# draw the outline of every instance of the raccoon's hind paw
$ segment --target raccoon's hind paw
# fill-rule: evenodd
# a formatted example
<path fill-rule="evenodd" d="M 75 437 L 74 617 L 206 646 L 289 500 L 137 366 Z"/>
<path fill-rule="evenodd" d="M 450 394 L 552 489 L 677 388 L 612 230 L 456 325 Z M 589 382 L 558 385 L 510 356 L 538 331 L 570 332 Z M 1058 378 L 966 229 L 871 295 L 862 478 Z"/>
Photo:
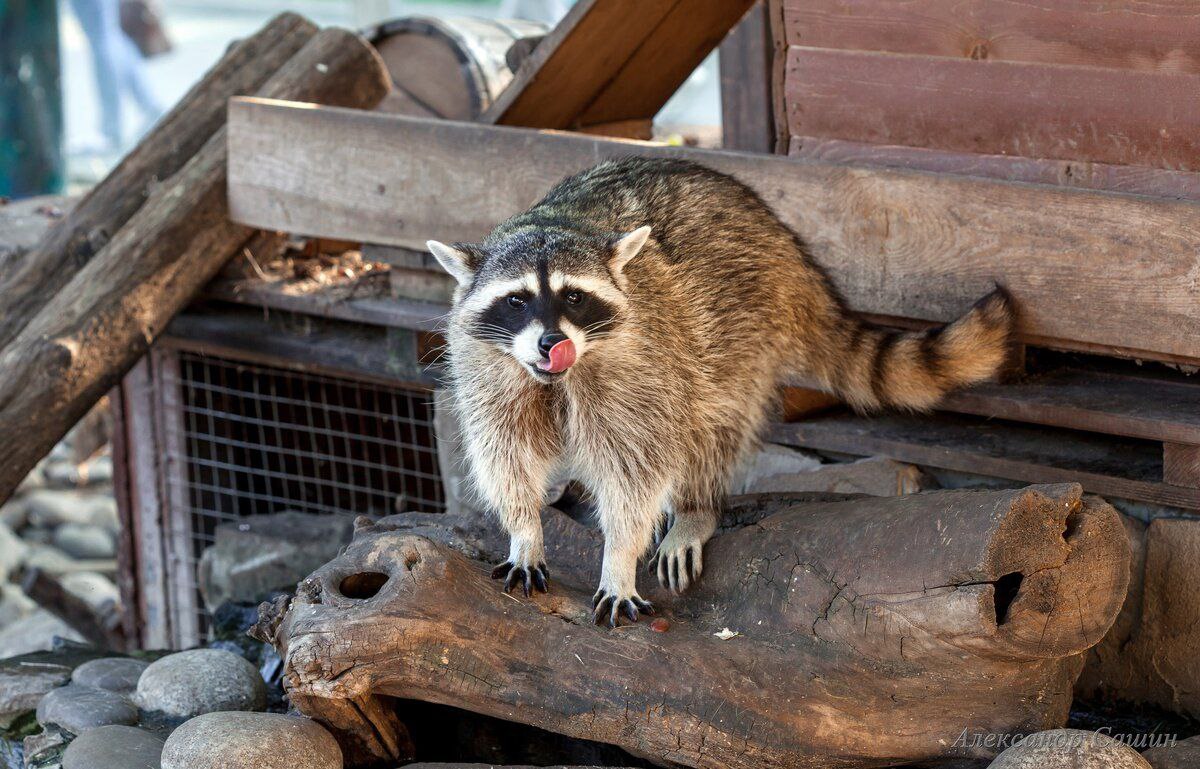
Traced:
<path fill-rule="evenodd" d="M 597 624 L 606 624 L 611 628 L 617 628 L 622 615 L 631 622 L 638 622 L 639 614 L 654 615 L 654 610 L 652 604 L 636 595 L 626 596 L 619 596 L 608 592 L 602 588 L 596 592 L 593 598 L 593 621 Z"/>
<path fill-rule="evenodd" d="M 498 579 L 505 578 L 504 587 L 504 592 L 509 593 L 520 584 L 525 596 L 530 597 L 534 589 L 544 593 L 548 592 L 548 569 L 545 563 L 541 562 L 534 566 L 518 566 L 509 560 L 494 568 L 491 574 L 491 579 Z"/>

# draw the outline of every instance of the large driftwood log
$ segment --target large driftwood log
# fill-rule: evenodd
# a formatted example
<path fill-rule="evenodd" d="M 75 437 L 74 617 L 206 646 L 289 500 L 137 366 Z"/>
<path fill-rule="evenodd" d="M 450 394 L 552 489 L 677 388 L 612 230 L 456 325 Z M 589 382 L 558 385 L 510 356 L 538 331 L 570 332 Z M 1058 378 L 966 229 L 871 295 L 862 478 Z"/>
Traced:
<path fill-rule="evenodd" d="M 70 280 L 138 210 L 158 184 L 175 174 L 224 123 L 229 96 L 255 94 L 317 31 L 314 25 L 296 14 L 284 13 L 271 20 L 260 32 L 238 43 L 176 104 L 102 182 L 96 185 L 44 238 L 9 269 L 0 272 L 0 350 L 11 341 L 42 306 Z"/>
<path fill-rule="evenodd" d="M 229 221 L 226 197 L 226 132 L 222 126 L 181 170 L 163 184 L 96 255 L 35 314 L 18 336 L 0 354 L 0 434 L 7 439 L 0 445 L 0 501 L 4 501 L 29 470 L 135 362 L 165 326 L 251 236 L 253 229 Z M 365 40 L 346 30 L 328 29 L 317 34 L 260 88 L 261 96 L 369 109 L 387 93 L 390 81 L 381 60 Z"/>
<path fill-rule="evenodd" d="M 1084 652 L 1102 637 L 1120 609 L 1128 578 L 1129 545 L 1117 513 L 1099 498 L 1083 497 L 1075 484 L 1006 491 L 945 491 L 894 498 L 861 497 L 819 502 L 779 494 L 740 499 L 707 549 L 703 579 L 681 598 L 665 595 L 646 578 L 640 588 L 669 623 L 668 632 L 656 632 L 649 621 L 611 631 L 590 624 L 590 600 L 600 565 L 600 534 L 551 509 L 543 515 L 553 585 L 549 594 L 527 599 L 504 595 L 487 572 L 508 550 L 498 531 L 467 517 L 408 514 L 361 524 L 345 553 L 306 579 L 290 606 L 264 606 L 258 632 L 286 656 L 286 687 L 316 719 L 344 698 L 390 696 L 437 702 L 617 746 L 655 762 L 700 767 L 874 767 L 916 761 L 987 758 L 992 750 L 972 736 L 1044 729 L 1064 724 Z"/>

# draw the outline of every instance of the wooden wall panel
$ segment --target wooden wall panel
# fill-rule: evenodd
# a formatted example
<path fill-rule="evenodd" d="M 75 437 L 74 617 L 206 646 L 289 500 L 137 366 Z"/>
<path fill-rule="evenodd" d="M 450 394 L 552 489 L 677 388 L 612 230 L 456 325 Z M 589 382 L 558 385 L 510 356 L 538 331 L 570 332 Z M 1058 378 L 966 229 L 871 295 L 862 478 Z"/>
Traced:
<path fill-rule="evenodd" d="M 788 45 L 932 55 L 959 58 L 1097 66 L 1145 71 L 1200 73 L 1200 3 L 1189 0 L 920 0 L 782 0 L 784 33 Z"/>
<path fill-rule="evenodd" d="M 1200 75 L 1144 72 L 1089 67 L 962 60 L 898 54 L 791 47 L 787 55 L 785 95 L 789 134 L 962 152 L 1127 164 L 1188 171 L 1200 169 Z"/>
<path fill-rule="evenodd" d="M 791 136 L 788 154 L 794 157 L 830 163 L 896 168 L 1097 190 L 1156 196 L 1175 199 L 1200 201 L 1200 173 L 1072 160 L 1057 160 L 970 153 L 802 136 Z"/>
<path fill-rule="evenodd" d="M 1200 361 L 1200 205 L 1130 196 L 881 169 L 853 168 L 774 156 L 676 148 L 578 135 L 433 121 L 337 109 L 307 109 L 268 100 L 234 99 L 229 113 L 230 214 L 244 224 L 296 233 L 417 247 L 426 239 L 467 240 L 481 237 L 498 222 L 531 204 L 563 176 L 607 158 L 636 154 L 686 157 L 731 174 L 753 187 L 808 243 L 856 310 L 884 316 L 938 321 L 954 318 L 999 281 L 1012 291 L 1021 310 L 1023 339 L 1029 343 L 1179 361 Z"/>

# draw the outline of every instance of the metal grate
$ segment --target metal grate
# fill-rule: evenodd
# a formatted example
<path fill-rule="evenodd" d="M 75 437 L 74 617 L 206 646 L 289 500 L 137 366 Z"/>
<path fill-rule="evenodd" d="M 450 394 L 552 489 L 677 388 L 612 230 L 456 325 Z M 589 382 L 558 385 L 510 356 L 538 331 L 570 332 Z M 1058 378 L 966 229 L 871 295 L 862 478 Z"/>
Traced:
<path fill-rule="evenodd" d="M 307 513 L 380 516 L 403 511 L 443 512 L 445 505 L 434 436 L 432 396 L 428 390 L 391 387 L 350 379 L 246 363 L 181 351 L 174 372 L 178 383 L 164 382 L 180 401 L 168 405 L 168 456 L 177 471 L 167 474 L 167 495 L 174 510 L 176 553 L 184 550 L 187 563 L 174 564 L 188 573 L 190 585 L 177 586 L 194 592 L 195 568 L 201 552 L 213 542 L 217 524 L 246 516 L 291 511 Z M 177 615 L 198 636 L 208 625 L 200 600 L 194 602 L 195 624 Z M 184 548 L 180 536 L 190 540 Z"/>

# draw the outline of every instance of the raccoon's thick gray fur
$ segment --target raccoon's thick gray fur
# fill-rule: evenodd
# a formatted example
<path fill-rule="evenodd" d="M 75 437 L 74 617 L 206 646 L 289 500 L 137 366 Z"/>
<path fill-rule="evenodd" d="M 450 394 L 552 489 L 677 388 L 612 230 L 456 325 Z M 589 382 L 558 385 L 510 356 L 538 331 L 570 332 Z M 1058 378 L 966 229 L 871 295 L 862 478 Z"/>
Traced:
<path fill-rule="evenodd" d="M 652 610 L 635 589 L 635 570 L 666 510 L 674 521 L 655 554 L 658 576 L 669 588 L 682 590 L 702 572 L 702 547 L 715 529 L 730 473 L 754 445 L 784 376 L 802 372 L 859 409 L 929 409 L 949 390 L 992 378 L 1004 367 L 1015 320 L 1007 296 L 997 289 L 950 326 L 916 334 L 874 328 L 855 319 L 795 234 L 745 184 L 691 162 L 665 159 L 627 159 L 604 163 L 558 183 L 536 206 L 500 225 L 481 244 L 428 245 L 459 283 L 447 330 L 451 385 L 477 487 L 512 536 L 509 561 L 497 569 L 507 588 L 545 589 L 546 572 L 539 512 L 550 477 L 563 471 L 584 483 L 595 499 L 605 540 L 601 582 L 595 598 L 596 620 L 611 623 Z"/>

